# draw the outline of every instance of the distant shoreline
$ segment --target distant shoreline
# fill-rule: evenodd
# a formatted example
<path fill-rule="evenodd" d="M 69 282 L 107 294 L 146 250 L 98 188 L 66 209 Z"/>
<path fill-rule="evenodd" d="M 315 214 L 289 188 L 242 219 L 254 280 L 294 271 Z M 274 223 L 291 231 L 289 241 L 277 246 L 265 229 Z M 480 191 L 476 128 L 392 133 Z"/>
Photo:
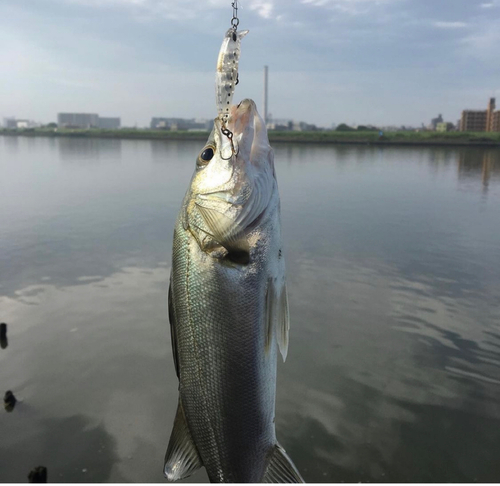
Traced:
<path fill-rule="evenodd" d="M 281 132 L 269 131 L 270 143 L 331 144 L 351 145 L 402 146 L 418 146 L 483 147 L 500 148 L 500 133 L 473 132 L 411 132 L 407 131 L 395 132 L 386 132 L 380 137 L 378 131 L 359 132 L 355 131 L 325 131 Z M 8 137 L 18 136 L 23 137 L 45 137 L 84 138 L 127 139 L 131 140 L 206 141 L 209 133 L 205 131 L 196 132 L 137 129 L 103 130 L 104 129 L 74 130 L 35 129 L 14 130 L 0 129 L 0 135 Z"/>

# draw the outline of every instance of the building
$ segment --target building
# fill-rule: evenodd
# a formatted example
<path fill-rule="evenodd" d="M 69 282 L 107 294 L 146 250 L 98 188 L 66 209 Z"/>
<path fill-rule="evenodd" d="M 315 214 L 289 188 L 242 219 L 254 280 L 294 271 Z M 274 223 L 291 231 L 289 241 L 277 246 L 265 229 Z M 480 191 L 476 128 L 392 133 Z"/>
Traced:
<path fill-rule="evenodd" d="M 313 124 L 309 124 L 305 122 L 299 121 L 280 119 L 273 119 L 271 115 L 269 115 L 269 120 L 266 126 L 267 129 L 273 131 L 314 131 L 319 130 L 317 126 Z"/>
<path fill-rule="evenodd" d="M 460 130 L 463 131 L 482 132 L 486 131 L 487 110 L 463 110 L 460 125 Z"/>
<path fill-rule="evenodd" d="M 14 117 L 6 117 L 8 118 L 4 118 L 4 128 L 11 129 L 24 129 L 33 128 L 38 126 L 38 124 L 31 120 L 25 119 L 17 119 Z"/>
<path fill-rule="evenodd" d="M 74 113 L 58 113 L 58 126 L 64 128 L 99 128 L 99 114 Z"/>
<path fill-rule="evenodd" d="M 119 129 L 121 126 L 121 118 L 117 117 L 100 117 L 98 118 L 99 128 L 104 129 Z"/>
<path fill-rule="evenodd" d="M 492 128 L 491 132 L 500 132 L 500 111 L 497 111 L 493 113 L 492 118 L 491 128 Z"/>
<path fill-rule="evenodd" d="M 150 128 L 152 129 L 156 129 L 177 131 L 184 130 L 209 131 L 213 128 L 213 120 L 206 121 L 206 120 L 187 119 L 179 118 L 174 118 L 154 117 L 151 119 Z"/>
<path fill-rule="evenodd" d="M 488 132 L 500 132 L 499 119 L 500 121 L 500 111 L 495 111 L 496 106 L 496 102 L 495 98 L 490 98 L 487 109 L 485 110 L 463 110 L 460 125 L 460 130 L 463 131 Z"/>
<path fill-rule="evenodd" d="M 4 120 L 3 127 L 9 129 L 13 129 L 17 128 L 17 120 L 14 118 L 16 117 L 5 117 Z"/>
<path fill-rule="evenodd" d="M 19 129 L 26 129 L 31 127 L 33 123 L 28 120 L 16 120 L 16 127 Z"/>
<path fill-rule="evenodd" d="M 430 124 L 429 127 L 431 130 L 435 130 L 437 129 L 437 125 L 444 122 L 443 118 L 441 114 L 439 114 L 438 117 L 432 119 Z"/>
<path fill-rule="evenodd" d="M 436 131 L 441 132 L 446 132 L 454 130 L 455 127 L 454 127 L 453 123 L 449 122 L 441 122 L 443 123 L 438 123 L 436 127 Z"/>

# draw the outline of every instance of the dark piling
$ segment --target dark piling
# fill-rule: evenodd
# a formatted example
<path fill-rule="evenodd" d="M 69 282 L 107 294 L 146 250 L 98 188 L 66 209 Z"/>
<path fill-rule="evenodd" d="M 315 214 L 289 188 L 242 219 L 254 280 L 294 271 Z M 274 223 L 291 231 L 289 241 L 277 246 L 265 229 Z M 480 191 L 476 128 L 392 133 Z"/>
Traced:
<path fill-rule="evenodd" d="M 9 412 L 13 411 L 14 408 L 16 404 L 17 400 L 14 395 L 12 391 L 9 390 L 5 393 L 4 398 L 4 406 L 6 411 Z"/>
<path fill-rule="evenodd" d="M 31 470 L 28 476 L 29 483 L 47 483 L 47 468 L 43 466 L 39 466 Z"/>
<path fill-rule="evenodd" d="M 8 344 L 7 333 L 7 324 L 5 323 L 1 323 L 0 326 L 0 345 L 1 349 L 3 349 L 7 348 Z"/>

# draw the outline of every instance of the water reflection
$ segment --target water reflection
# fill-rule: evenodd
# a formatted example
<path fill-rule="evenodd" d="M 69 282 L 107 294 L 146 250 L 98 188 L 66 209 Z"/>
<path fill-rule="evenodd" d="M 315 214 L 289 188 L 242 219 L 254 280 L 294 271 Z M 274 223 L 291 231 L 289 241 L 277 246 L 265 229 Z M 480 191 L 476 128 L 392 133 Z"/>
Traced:
<path fill-rule="evenodd" d="M 19 137 L 15 136 L 0 136 L 1 141 L 2 140 L 7 153 L 10 155 L 10 154 L 17 153 L 19 148 Z"/>
<path fill-rule="evenodd" d="M 151 160 L 156 163 L 173 165 L 174 164 L 179 167 L 183 167 L 190 175 L 194 169 L 197 158 L 204 145 L 204 141 L 194 141 L 158 140 L 150 143 L 151 155 Z M 185 191 L 186 187 L 183 188 Z"/>
<path fill-rule="evenodd" d="M 75 162 L 98 163 L 104 161 L 117 161 L 121 159 L 122 151 L 122 140 L 116 139 L 94 138 L 60 137 L 57 142 L 59 157 L 63 162 Z"/>
<path fill-rule="evenodd" d="M 437 147 L 428 153 L 428 161 L 429 165 L 435 168 L 436 170 L 441 167 L 445 168 L 453 164 L 456 159 L 457 154 L 457 150 L 453 148 L 443 147 L 444 148 Z"/>
<path fill-rule="evenodd" d="M 3 424 L 2 431 L 3 440 L 0 446 L 0 480 L 7 483 L 22 482 L 26 481 L 27 472 L 33 463 L 41 463 L 48 464 L 50 468 L 51 482 L 59 482 L 72 483 L 81 482 L 85 483 L 109 481 L 112 472 L 118 460 L 116 448 L 116 442 L 103 425 L 95 425 L 83 415 L 76 415 L 69 417 L 47 417 L 34 411 L 27 411 L 28 415 L 22 418 L 33 424 L 33 430 L 19 429 L 19 424 L 15 425 L 9 423 Z M 113 474 L 115 482 L 125 482 L 123 477 Z M 22 441 L 22 448 L 12 446 Z M 8 442 L 7 437 L 16 438 Z"/>
<path fill-rule="evenodd" d="M 169 270 L 164 264 L 154 269 L 129 267 L 105 278 L 83 276 L 72 285 L 64 286 L 47 282 L 34 288 L 20 289 L 12 299 L 0 295 L 0 308 L 16 326 L 18 353 L 0 353 L 0 383 L 8 383 L 16 396 L 23 398 L 23 405 L 12 414 L 0 416 L 0 427 L 3 439 L 0 443 L 0 482 L 21 482 L 26 480 L 27 471 L 35 464 L 49 465 L 51 482 L 162 482 L 162 462 L 178 397 L 168 395 L 165 380 L 174 384 L 176 379 L 170 350 L 166 298 Z"/>
<path fill-rule="evenodd" d="M 318 394 L 310 391 L 307 399 L 314 407 L 300 414 L 289 412 L 280 422 L 278 437 L 308 482 L 395 482 L 399 483 L 452 482 L 497 482 L 500 469 L 494 450 L 498 448 L 498 433 L 500 421 L 495 405 L 480 387 L 474 385 L 456 397 L 450 396 L 441 398 L 430 396 L 424 401 L 417 397 L 402 398 L 391 395 L 392 381 L 387 379 L 384 389 L 344 376 L 343 370 L 338 367 L 334 372 L 329 393 L 342 398 L 338 406 L 325 405 L 320 414 L 316 411 Z M 413 388 L 419 390 L 426 383 L 413 383 Z M 312 383 L 307 386 L 312 389 L 317 383 Z"/>
<path fill-rule="evenodd" d="M 282 202 L 282 217 L 292 329 L 289 356 L 278 372 L 277 435 L 307 481 L 489 481 L 499 477 L 500 365 L 500 203 L 499 152 L 492 150 L 468 149 L 275 144 L 275 157 Z M 0 225 L 5 234 L 0 255 L 0 318 L 10 323 L 10 348 L 0 354 L 0 381 L 24 401 L 12 414 L 0 414 L 2 436 L 16 439 L 0 442 L 0 481 L 25 481 L 27 472 L 37 464 L 49 465 L 51 481 L 162 482 L 162 462 L 177 404 L 175 375 L 170 348 L 166 300 L 173 225 L 202 142 L 65 139 L 36 139 L 35 145 L 19 139 L 15 158 L 3 140 L 0 145 L 0 162 L 7 176 L 0 213 Z M 186 481 L 207 481 L 202 471 Z M 489 198 L 480 197 L 486 185 Z"/>
<path fill-rule="evenodd" d="M 458 167 L 458 172 L 459 180 L 466 181 L 472 179 L 481 179 L 484 193 L 487 193 L 492 176 L 498 176 L 500 173 L 500 151 L 492 149 L 464 149 L 459 152 Z"/>

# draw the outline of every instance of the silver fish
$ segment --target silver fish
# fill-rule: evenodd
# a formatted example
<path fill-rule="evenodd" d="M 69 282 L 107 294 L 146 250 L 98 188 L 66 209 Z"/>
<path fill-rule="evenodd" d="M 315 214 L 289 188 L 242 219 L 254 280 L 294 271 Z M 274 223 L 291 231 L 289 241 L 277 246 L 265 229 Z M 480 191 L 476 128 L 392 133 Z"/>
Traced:
<path fill-rule="evenodd" d="M 236 85 L 238 82 L 238 67 L 241 50 L 241 39 L 250 31 L 246 30 L 238 32 L 231 27 L 226 33 L 219 52 L 216 69 L 216 104 L 219 117 L 223 122 L 227 122 Z"/>
<path fill-rule="evenodd" d="M 286 359 L 288 344 L 289 318 L 280 222 L 280 206 L 272 149 L 269 144 L 266 128 L 252 100 L 245 100 L 236 107 L 232 107 L 228 123 L 238 149 L 233 156 L 229 140 L 221 133 L 222 121 L 216 117 L 214 129 L 200 155 L 174 230 L 173 256 L 169 295 L 169 312 L 174 360 L 179 382 L 179 399 L 177 412 L 165 459 L 164 472 L 167 479 L 173 481 L 185 478 L 204 465 L 211 482 L 303 482 L 299 473 L 275 437 L 275 407 L 277 348 Z"/>

